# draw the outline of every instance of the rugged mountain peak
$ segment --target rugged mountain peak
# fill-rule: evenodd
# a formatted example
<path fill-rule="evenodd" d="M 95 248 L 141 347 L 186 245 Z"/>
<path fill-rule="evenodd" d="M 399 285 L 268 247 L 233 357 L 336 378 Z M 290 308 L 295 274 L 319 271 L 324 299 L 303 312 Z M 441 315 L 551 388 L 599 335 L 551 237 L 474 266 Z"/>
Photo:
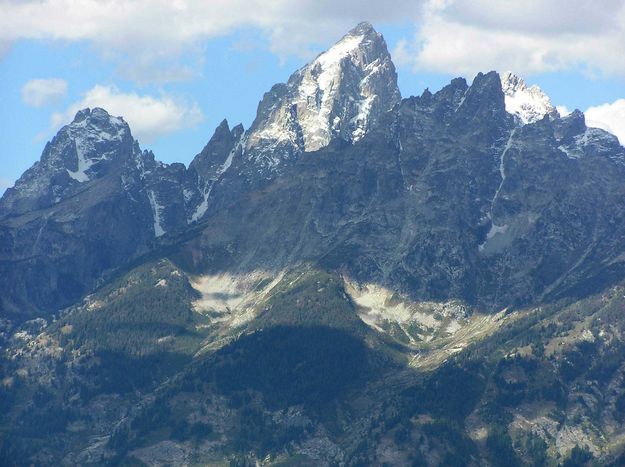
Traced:
<path fill-rule="evenodd" d="M 559 137 L 566 139 L 581 134 L 585 132 L 587 127 L 586 126 L 585 117 L 583 113 L 579 109 L 575 109 L 574 111 L 567 115 L 561 118 L 557 127 L 562 136 Z"/>
<path fill-rule="evenodd" d="M 75 117 L 73 122 L 60 131 L 66 131 L 70 139 L 75 145 L 76 151 L 68 161 L 67 173 L 74 180 L 80 183 L 88 181 L 95 175 L 93 166 L 99 162 L 108 161 L 121 154 L 116 150 L 118 145 L 123 142 L 132 142 L 128 125 L 121 117 L 110 116 L 103 108 L 95 108 L 91 110 L 87 108 L 78 112 Z"/>
<path fill-rule="evenodd" d="M 528 86 L 523 79 L 510 72 L 506 72 L 501 77 L 502 88 L 505 96 L 506 111 L 518 117 L 523 124 L 533 123 L 541 119 L 545 116 L 555 117 L 557 112 L 549 97 L 536 85 Z"/>
<path fill-rule="evenodd" d="M 195 156 L 189 167 L 191 169 L 195 169 L 200 176 L 205 172 L 209 165 L 213 164 L 215 158 L 222 153 L 222 146 L 229 146 L 233 136 L 229 126 L 228 122 L 225 118 L 217 127 L 214 132 L 213 135 L 200 153 Z"/>
<path fill-rule="evenodd" d="M 194 158 L 189 167 L 192 186 L 185 189 L 185 198 L 189 211 L 188 222 L 193 222 L 198 220 L 205 214 L 208 207 L 208 200 L 214 185 L 231 166 L 244 132 L 243 126 L 239 124 L 231 129 L 225 118 L 216 129 L 213 135 L 201 152 Z"/>
<path fill-rule="evenodd" d="M 195 173 L 200 185 L 209 180 L 213 179 L 220 168 L 224 165 L 236 143 L 240 140 L 244 132 L 243 127 L 240 123 L 231 129 L 226 119 L 224 119 L 215 130 L 215 132 L 201 152 L 194 158 L 189 167 L 190 171 Z"/>
<path fill-rule="evenodd" d="M 445 89 L 451 100 L 455 105 L 455 111 L 459 117 L 479 121 L 481 128 L 488 124 L 497 126 L 506 116 L 505 101 L 505 97 L 503 92 L 499 75 L 495 71 L 491 71 L 487 73 L 478 73 L 473 80 L 471 86 L 467 87 L 466 81 L 457 79 L 452 81 Z"/>
<path fill-rule="evenodd" d="M 625 164 L 625 150 L 620 145 L 617 137 L 607 131 L 597 128 L 587 127 L 584 114 L 576 108 L 573 112 L 555 121 L 555 130 L 554 134 L 559 144 L 558 149 L 563 152 L 566 156 L 573 159 L 577 159 L 588 156 L 593 157 L 601 156 L 606 157 L 621 165 Z"/>
<path fill-rule="evenodd" d="M 373 26 L 370 22 L 366 21 L 362 21 L 348 32 L 346 36 L 350 35 L 354 36 L 363 35 L 361 36 L 368 35 L 378 35 Z"/>
<path fill-rule="evenodd" d="M 225 118 L 224 118 L 217 127 L 213 136 L 211 139 L 215 138 L 216 136 L 221 135 L 229 134 L 231 130 L 230 129 L 229 123 L 227 119 Z"/>
<path fill-rule="evenodd" d="M 361 23 L 349 32 L 333 46 L 291 76 L 286 85 L 276 85 L 266 94 L 259 106 L 257 117 L 246 140 L 246 149 L 252 153 L 252 157 L 270 166 L 278 165 L 281 160 L 302 152 L 314 151 L 324 147 L 335 137 L 354 143 L 362 138 L 376 123 L 380 116 L 391 109 L 401 98 L 397 82 L 397 76 L 383 37 L 368 23 Z"/>
<path fill-rule="evenodd" d="M 41 159 L 22 175 L 13 188 L 7 190 L 0 203 L 0 209 L 3 214 L 17 214 L 55 204 L 70 194 L 81 185 L 109 173 L 112 168 L 124 163 L 138 151 L 130 132 L 129 126 L 122 118 L 109 115 L 104 109 L 98 108 L 90 109 L 79 110 L 71 123 L 63 127 L 45 147 Z"/>

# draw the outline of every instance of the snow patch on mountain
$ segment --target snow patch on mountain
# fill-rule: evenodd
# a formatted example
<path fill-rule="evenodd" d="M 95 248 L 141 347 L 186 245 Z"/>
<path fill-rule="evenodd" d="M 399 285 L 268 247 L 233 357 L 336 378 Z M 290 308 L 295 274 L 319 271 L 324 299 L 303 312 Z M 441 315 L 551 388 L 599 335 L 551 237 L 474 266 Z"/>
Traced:
<path fill-rule="evenodd" d="M 291 76 L 286 85 L 277 85 L 266 95 L 259 107 L 259 113 L 246 139 L 245 149 L 248 156 L 262 166 L 272 170 L 279 166 L 282 161 L 300 153 L 316 151 L 326 146 L 336 137 L 353 143 L 360 140 L 372 127 L 383 113 L 388 111 L 401 99 L 394 67 L 382 36 L 367 23 L 361 23 L 333 46 Z"/>
<path fill-rule="evenodd" d="M 257 312 L 259 304 L 271 296 L 273 290 L 283 279 L 286 271 L 281 271 L 277 273 L 263 270 L 254 270 L 244 274 L 238 274 L 222 273 L 214 275 L 206 275 L 190 278 L 191 285 L 199 294 L 199 298 L 192 303 L 195 312 L 209 316 L 211 321 L 210 326 L 224 334 L 233 329 L 239 328 L 254 318 Z"/>
<path fill-rule="evenodd" d="M 360 27 L 347 35 L 327 51 L 318 56 L 312 63 L 300 71 L 302 77 L 296 101 L 298 120 L 302 130 L 305 151 L 314 151 L 326 146 L 335 134 L 340 133 L 342 126 L 347 125 L 350 129 L 346 139 L 357 141 L 363 137 L 368 128 L 369 119 L 375 100 L 379 98 L 376 93 L 375 86 L 368 86 L 373 76 L 379 74 L 385 57 L 377 57 L 370 62 L 362 49 L 380 36 L 373 38 L 366 36 L 371 32 Z M 338 103 L 345 88 L 344 82 L 350 66 L 358 70 L 357 92 L 345 103 Z"/>
<path fill-rule="evenodd" d="M 78 169 L 76 171 L 72 171 L 68 169 L 66 169 L 69 176 L 80 183 L 84 182 L 89 181 L 89 177 L 85 172 L 93 165 L 95 161 L 91 159 L 86 159 L 81 151 L 79 151 L 77 146 Z"/>
<path fill-rule="evenodd" d="M 552 116 L 558 115 L 556 109 L 551 102 L 550 98 L 536 85 L 528 86 L 523 79 L 510 72 L 506 72 L 501 76 L 502 89 L 504 93 L 506 111 L 518 117 L 523 124 L 527 124 L 537 122 L 547 115 Z"/>
<path fill-rule="evenodd" d="M 493 217 L 494 216 L 493 212 L 494 206 L 498 198 L 506 180 L 507 175 L 505 169 L 506 156 L 513 144 L 513 139 L 517 129 L 513 129 L 500 156 L 499 165 L 499 171 L 501 179 L 500 183 L 495 193 L 491 202 L 490 210 L 488 215 L 491 221 L 491 226 L 484 242 L 478 246 L 479 251 L 483 251 L 487 243 L 498 234 L 503 234 L 508 230 L 508 225 L 504 224 L 500 225 L 496 224 Z"/>
<path fill-rule="evenodd" d="M 568 143 L 558 146 L 558 149 L 564 153 L 569 159 L 578 159 L 588 154 L 596 155 L 601 154 L 611 154 L 613 159 L 617 160 L 623 164 L 623 151 L 613 151 L 619 147 L 619 142 L 617 137 L 602 129 L 589 127 L 582 133 L 574 136 Z"/>
<path fill-rule="evenodd" d="M 453 335 L 466 324 L 468 316 L 468 310 L 466 306 L 458 301 L 438 302 L 416 302 L 394 291 L 373 283 L 360 284 L 344 276 L 345 292 L 357 306 L 359 316 L 367 325 L 383 333 L 388 333 L 403 340 L 407 340 L 411 344 L 415 345 L 422 341 L 430 341 L 436 337 Z"/>
<path fill-rule="evenodd" d="M 319 88 L 323 91 L 329 90 L 334 83 L 334 79 L 337 69 L 342 59 L 354 54 L 354 51 L 357 50 L 360 44 L 365 39 L 362 34 L 357 36 L 346 36 L 327 51 L 318 56 L 311 66 L 315 67 L 318 63 L 321 67 L 321 72 L 318 76 L 317 81 Z"/>
<path fill-rule="evenodd" d="M 127 126 L 122 118 L 110 116 L 105 110 L 95 107 L 92 111 L 88 109 L 78 112 L 74 121 L 66 127 L 68 137 L 67 144 L 74 144 L 77 161 L 77 170 L 66 169 L 68 175 L 74 180 L 80 183 L 88 182 L 91 178 L 87 172 L 97 162 L 110 159 L 111 143 L 117 143 L 121 142 L 127 130 Z"/>
<path fill-rule="evenodd" d="M 208 208 L 208 201 L 213 188 L 215 184 L 231 166 L 236 152 L 240 150 L 240 145 L 243 138 L 243 133 L 238 141 L 231 150 L 223 164 L 219 168 L 213 177 L 207 181 L 203 189 L 200 189 L 202 196 L 202 201 L 188 220 L 188 223 L 196 222 L 203 217 Z"/>
<path fill-rule="evenodd" d="M 161 213 L 163 208 L 157 201 L 155 193 L 151 190 L 147 190 L 148 198 L 152 209 L 153 217 L 154 222 L 153 223 L 155 237 L 159 237 L 165 234 L 165 231 L 162 226 L 161 217 Z"/>

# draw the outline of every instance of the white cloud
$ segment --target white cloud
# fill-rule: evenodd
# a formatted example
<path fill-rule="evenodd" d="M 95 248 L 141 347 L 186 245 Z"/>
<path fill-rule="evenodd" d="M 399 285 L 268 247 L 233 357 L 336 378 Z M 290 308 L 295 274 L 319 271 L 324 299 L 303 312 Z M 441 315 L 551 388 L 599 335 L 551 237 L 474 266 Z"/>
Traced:
<path fill-rule="evenodd" d="M 541 34 L 582 33 L 599 33 L 608 28 L 618 28 L 618 18 L 615 14 L 623 5 L 622 0 L 602 0 L 600 5 L 594 0 L 526 0 L 514 2 L 503 2 L 499 0 L 471 0 L 470 2 L 462 1 L 449 1 L 442 12 L 443 16 L 452 21 L 460 21 L 468 25 L 495 30 L 508 30 L 520 32 Z"/>
<path fill-rule="evenodd" d="M 51 127 L 56 130 L 60 126 L 71 121 L 78 110 L 97 107 L 103 108 L 113 115 L 121 115 L 128 122 L 134 137 L 144 143 L 150 143 L 160 136 L 174 132 L 181 129 L 195 126 L 203 120 L 203 115 L 196 103 L 188 104 L 180 101 L 167 94 L 162 94 L 158 97 L 133 93 L 123 93 L 114 86 L 96 85 L 85 93 L 80 101 L 74 103 L 65 112 L 52 114 Z"/>
<path fill-rule="evenodd" d="M 259 29 L 266 38 L 269 49 L 280 56 L 295 55 L 309 57 L 363 19 L 378 25 L 415 25 L 416 34 L 407 41 L 400 41 L 394 52 L 398 64 L 408 64 L 417 70 L 427 70 L 471 76 L 479 71 L 512 69 L 524 75 L 551 71 L 579 69 L 590 74 L 604 73 L 625 76 L 625 54 L 621 52 L 625 39 L 625 0 L 532 0 L 514 1 L 488 0 L 352 0 L 299 0 L 132 0 L 0 0 L 0 55 L 11 43 L 23 39 L 52 39 L 68 41 L 88 41 L 106 56 L 115 61 L 124 77 L 137 81 L 165 82 L 186 79 L 195 75 L 195 58 L 201 57 L 204 41 L 247 28 Z"/>
<path fill-rule="evenodd" d="M 56 78 L 51 78 L 49 79 L 34 79 L 29 81 L 22 87 L 21 92 L 22 99 L 25 104 L 34 107 L 41 107 L 57 101 L 66 95 L 67 91 L 67 83 L 65 80 Z"/>
<path fill-rule="evenodd" d="M 601 128 L 612 133 L 618 137 L 621 144 L 625 146 L 625 99 L 619 99 L 614 102 L 588 108 L 585 113 L 586 121 L 588 126 Z"/>
<path fill-rule="evenodd" d="M 386 2 L 354 0 L 338 2 L 332 0 L 224 0 L 88 0 L 2 0 L 0 4 L 0 45 L 23 39 L 53 39 L 71 41 L 90 41 L 109 57 L 121 63 L 121 71 L 126 72 L 133 78 L 145 81 L 151 77 L 153 69 L 166 68 L 177 70 L 179 63 L 172 63 L 171 57 L 179 56 L 208 39 L 229 34 L 237 29 L 250 27 L 260 29 L 268 39 L 270 49 L 280 55 L 311 55 L 311 45 L 336 39 L 348 29 L 364 19 L 379 23 L 416 21 L 423 0 L 390 0 Z M 153 79 L 160 80 L 178 79 L 188 76 L 188 70 L 181 74 L 161 73 Z M 139 62 L 139 68 L 129 66 Z M 201 53 L 201 46 L 194 53 Z"/>
<path fill-rule="evenodd" d="M 407 39 L 400 39 L 395 45 L 395 46 L 391 53 L 393 61 L 396 65 L 402 66 L 406 65 L 407 66 L 414 65 L 415 53 L 413 49 L 413 45 L 409 43 Z"/>
<path fill-rule="evenodd" d="M 571 112 L 567 106 L 563 105 L 560 105 L 556 106 L 556 110 L 557 110 L 561 117 L 563 117 L 570 114 Z"/>
<path fill-rule="evenodd" d="M 497 0 L 477 0 L 469 2 L 461 0 L 429 0 L 423 18 L 412 41 L 402 45 L 398 51 L 404 60 L 408 57 L 414 68 L 449 73 L 472 75 L 479 71 L 513 69 L 523 74 L 528 74 L 563 70 L 580 69 L 588 73 L 603 73 L 625 76 L 625 54 L 620 52 L 625 42 L 625 0 L 608 0 L 599 4 L 590 0 L 528 0 L 521 2 L 504 2 Z"/>

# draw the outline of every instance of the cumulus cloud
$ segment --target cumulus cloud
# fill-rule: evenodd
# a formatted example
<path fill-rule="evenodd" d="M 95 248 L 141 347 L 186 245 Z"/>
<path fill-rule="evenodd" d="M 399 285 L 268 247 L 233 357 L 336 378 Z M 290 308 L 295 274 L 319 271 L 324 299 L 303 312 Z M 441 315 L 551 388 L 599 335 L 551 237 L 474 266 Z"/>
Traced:
<path fill-rule="evenodd" d="M 67 83 L 65 80 L 56 78 L 51 78 L 49 79 L 34 79 L 27 82 L 21 89 L 21 94 L 23 102 L 28 105 L 34 107 L 41 107 L 55 102 L 66 95 L 67 91 Z"/>
<path fill-rule="evenodd" d="M 396 51 L 405 63 L 410 63 L 416 69 L 471 75 L 479 71 L 513 69 L 525 74 L 574 69 L 580 69 L 590 74 L 601 73 L 625 76 L 625 54 L 619 53 L 625 41 L 625 0 L 607 0 L 600 5 L 590 0 L 528 0 L 521 2 L 503 2 L 496 0 L 477 0 L 469 2 L 461 0 L 429 0 L 422 19 L 412 40 L 407 43 L 400 43 Z"/>
<path fill-rule="evenodd" d="M 619 28 L 618 18 L 614 13 L 619 11 L 623 4 L 622 0 L 602 0 L 600 7 L 595 0 L 528 0 L 513 2 L 503 2 L 499 0 L 448 1 L 446 7 L 441 9 L 441 15 L 451 21 L 460 21 L 468 25 L 472 25 L 483 28 L 515 31 L 536 34 L 587 33 L 591 34 L 600 32 L 607 28 Z"/>
<path fill-rule="evenodd" d="M 138 79 L 147 80 L 155 69 L 167 67 L 175 70 L 178 64 L 171 64 L 171 57 L 185 53 L 205 40 L 231 33 L 237 29 L 250 27 L 260 29 L 267 38 L 269 49 L 280 55 L 310 55 L 312 44 L 325 43 L 336 38 L 363 19 L 378 23 L 417 20 L 422 0 L 390 0 L 386 2 L 354 0 L 346 0 L 338 3 L 333 0 L 221 0 L 135 0 L 131 2 L 122 0 L 5 0 L 0 2 L 0 44 L 7 44 L 22 39 L 55 39 L 72 41 L 83 40 L 92 42 L 106 55 L 122 63 L 122 71 L 137 73 L 145 70 Z M 189 75 L 188 70 L 181 74 L 162 73 L 155 78 L 164 80 L 179 79 Z M 140 67 L 130 67 L 128 63 L 139 63 Z"/>
<path fill-rule="evenodd" d="M 601 128 L 612 133 L 618 137 L 621 144 L 625 146 L 625 99 L 619 99 L 614 102 L 588 108 L 585 113 L 586 121 L 588 126 Z"/>
<path fill-rule="evenodd" d="M 118 62 L 120 71 L 125 77 L 138 81 L 168 81 L 184 79 L 194 76 L 193 66 L 189 67 L 188 54 L 201 55 L 203 42 L 246 28 L 260 29 L 270 50 L 281 56 L 293 55 L 310 56 L 361 20 L 368 20 L 376 24 L 415 25 L 415 35 L 399 43 L 394 52 L 399 64 L 407 64 L 415 69 L 467 75 L 491 69 L 513 69 L 523 74 L 579 69 L 590 74 L 603 73 L 625 76 L 625 54 L 620 52 L 625 41 L 625 0 L 604 0 L 600 4 L 593 0 L 528 0 L 513 2 L 496 0 L 346 0 L 339 2 L 327 0 L 184 0 L 4 0 L 0 2 L 0 54 L 13 42 L 23 39 L 55 39 L 69 41 L 88 41 L 108 57 Z M 188 60 L 175 60 L 185 54 Z"/>
<path fill-rule="evenodd" d="M 97 107 L 103 108 L 113 115 L 121 115 L 129 124 L 134 137 L 144 143 L 150 143 L 159 137 L 181 129 L 195 126 L 203 120 L 203 115 L 196 103 L 189 104 L 178 100 L 167 94 L 163 94 L 158 97 L 133 93 L 124 93 L 114 86 L 96 85 L 85 93 L 80 101 L 74 103 L 66 111 L 53 114 L 51 118 L 51 125 L 53 129 L 58 129 L 58 127 L 71 121 L 78 110 Z"/>
<path fill-rule="evenodd" d="M 567 106 L 563 105 L 558 105 L 557 104 L 556 109 L 562 118 L 563 117 L 569 115 L 571 112 Z"/>

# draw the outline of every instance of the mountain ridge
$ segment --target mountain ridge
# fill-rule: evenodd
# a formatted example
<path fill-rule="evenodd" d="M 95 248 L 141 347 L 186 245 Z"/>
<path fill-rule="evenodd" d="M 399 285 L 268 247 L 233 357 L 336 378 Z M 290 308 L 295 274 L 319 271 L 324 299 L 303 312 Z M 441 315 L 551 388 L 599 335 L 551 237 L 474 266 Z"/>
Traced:
<path fill-rule="evenodd" d="M 319 169 L 314 160 L 319 154 L 350 151 L 367 152 L 366 145 L 375 144 L 391 158 L 379 166 L 390 180 L 402 178 L 400 184 L 390 190 L 405 211 L 431 209 L 421 194 L 424 188 L 435 193 L 443 182 L 435 167 L 438 151 L 456 151 L 464 157 L 442 158 L 466 175 L 475 200 L 465 205 L 469 230 L 449 232 L 451 252 L 460 245 L 463 251 L 444 274 L 429 259 L 421 275 L 434 275 L 423 283 L 423 276 L 412 285 L 400 278 L 405 292 L 437 296 L 436 280 L 454 290 L 458 271 L 474 276 L 465 283 L 474 283 L 476 275 L 467 271 L 482 271 L 487 277 L 495 273 L 490 259 L 506 253 L 511 242 L 522 241 L 534 224 L 535 213 L 514 214 L 525 201 L 521 191 L 513 205 L 508 190 L 515 183 L 515 170 L 524 170 L 516 154 L 527 141 L 517 142 L 519 135 L 539 135 L 536 144 L 543 141 L 554 155 L 546 165 L 560 164 L 558 152 L 577 165 L 588 157 L 605 156 L 619 166 L 625 158 L 616 138 L 600 130 L 588 130 L 579 110 L 561 119 L 543 92 L 508 72 L 502 81 L 497 73 L 477 74 L 470 86 L 460 77 L 433 95 L 428 89 L 420 96 L 400 100 L 394 67 L 382 36 L 369 23 L 361 23 L 329 49 L 292 75 L 287 84 L 274 87 L 260 103 L 256 120 L 247 131 L 240 124 L 231 129 L 224 119 L 206 146 L 187 167 L 180 163 L 162 164 L 149 151 L 141 151 L 126 123 L 100 109 L 82 111 L 47 146 L 42 157 L 0 201 L 4 221 L 4 238 L 28 237 L 45 238 L 50 219 L 63 210 L 63 197 L 86 196 L 98 200 L 98 186 L 105 179 L 122 186 L 116 196 L 124 198 L 137 233 L 133 249 L 123 248 L 129 258 L 93 264 L 88 279 L 80 278 L 71 300 L 92 289 L 103 272 L 120 267 L 157 247 L 163 237 L 179 235 L 192 224 L 218 217 L 223 227 L 206 227 L 214 236 L 235 239 L 242 235 L 230 221 L 222 218 L 235 208 L 242 215 L 255 217 L 243 204 L 255 193 L 263 195 L 268 187 L 285 185 L 279 180 L 294 167 L 307 167 L 314 180 Z M 349 224 L 353 215 L 344 209 L 352 202 L 345 198 L 331 211 L 314 213 L 316 225 L 328 225 L 329 219 Z M 392 281 L 409 256 L 400 256 L 395 267 L 377 265 L 362 270 L 382 281 Z M 301 235 L 291 243 L 324 244 L 317 227 L 308 232 L 297 230 L 284 233 L 284 238 Z M 263 261 L 299 261 L 313 258 L 282 247 L 279 255 L 267 255 Z M 413 227 L 403 227 L 407 236 L 394 247 L 399 255 L 409 255 L 416 239 Z M 296 139 L 266 138 L 262 136 L 271 126 L 295 128 Z M 473 301 L 482 294 L 476 284 L 448 295 Z M 16 248 L 4 250 L 6 268 L 26 257 L 26 244 L 19 255 Z M 249 258 L 258 248 L 248 241 L 247 252 L 226 252 L 221 261 L 237 261 L 236 256 Z M 38 220 L 22 224 L 17 219 L 27 211 L 42 208 L 49 210 Z M 30 302 L 21 291 L 17 297 L 3 306 L 18 310 L 16 303 Z M 359 119 L 362 102 L 376 101 L 366 118 Z M 334 227 L 322 234 L 338 240 L 341 230 Z M 336 130 L 329 131 L 336 112 L 343 116 Z M 69 261 L 69 276 L 74 276 L 70 263 L 82 260 L 58 253 Z M 42 297 L 26 308 L 33 310 L 47 302 Z M 266 165 L 265 151 L 280 159 Z M 367 171 L 369 183 L 380 183 L 378 176 Z M 42 169 L 49 158 L 64 162 Z M 75 148 L 90 147 L 87 160 Z M 573 268 L 575 261 L 569 260 L 557 269 Z M 437 223 L 427 210 L 418 215 Z M 312 216 L 303 208 L 299 222 Z M 448 185 L 448 197 L 460 196 Z M 371 186 L 357 196 L 370 197 Z M 106 175 L 111 162 L 117 175 Z M 205 240 L 217 247 L 221 241 Z M 96 145 L 105 145 L 96 155 Z M 338 163 L 329 159 L 328 168 Z"/>
<path fill-rule="evenodd" d="M 0 202 L 0 465 L 267 465 L 520 466 L 624 465 L 625 375 L 625 150 L 610 133 L 588 127 L 580 111 L 561 117 L 543 93 L 512 74 L 478 73 L 470 84 L 458 77 L 438 91 L 400 99 L 394 68 L 382 37 L 367 23 L 361 23 L 330 49 L 333 61 L 324 53 L 263 96 L 255 123 L 247 130 L 224 119 L 190 164 L 163 164 L 137 144 L 125 122 L 101 109 L 85 109 L 47 145 L 42 158 Z"/>

